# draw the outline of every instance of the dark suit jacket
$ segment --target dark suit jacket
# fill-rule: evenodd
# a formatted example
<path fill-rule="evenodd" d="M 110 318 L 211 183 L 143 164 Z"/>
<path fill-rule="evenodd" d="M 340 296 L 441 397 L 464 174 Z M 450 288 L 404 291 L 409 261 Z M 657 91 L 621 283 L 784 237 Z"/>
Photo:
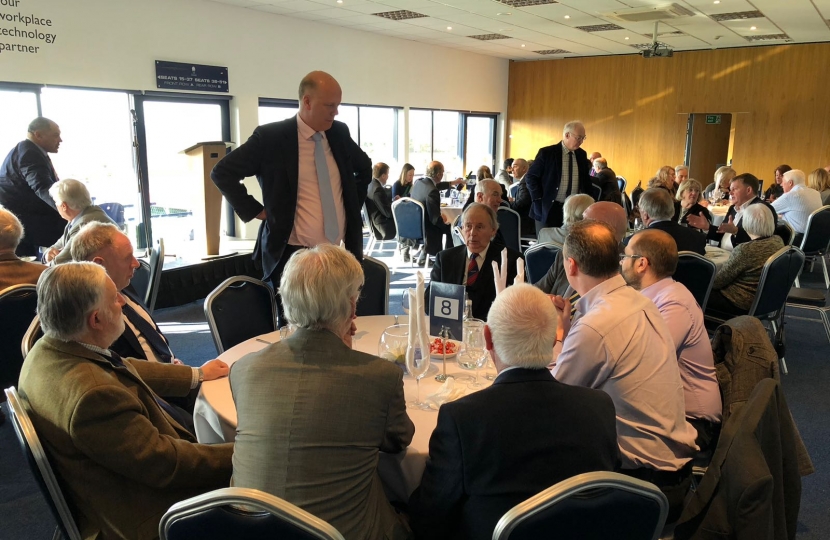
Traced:
<path fill-rule="evenodd" d="M 656 223 L 653 223 L 647 228 L 661 230 L 666 232 L 673 237 L 677 245 L 678 251 L 691 251 L 705 256 L 706 236 L 696 229 L 680 225 L 673 221 L 661 221 Z M 631 237 L 626 239 L 626 245 Z"/>
<path fill-rule="evenodd" d="M 475 318 L 486 320 L 490 307 L 496 296 L 496 291 L 492 266 L 492 261 L 496 261 L 501 268 L 501 250 L 505 248 L 494 241 L 489 246 L 485 259 L 474 285 L 466 287 L 468 299 L 472 301 L 472 313 Z M 431 272 L 430 283 L 439 282 L 459 285 L 463 283 L 469 262 L 466 246 L 458 246 L 439 252 Z M 522 255 L 508 248 L 508 267 L 507 286 L 511 285 L 516 275 L 516 261 Z M 430 286 L 425 287 L 425 303 L 427 314 L 429 313 L 429 302 Z"/>
<path fill-rule="evenodd" d="M 614 202 L 622 206 L 622 196 L 617 179 L 616 174 L 609 167 L 601 171 L 594 177 L 593 182 L 601 188 L 602 192 L 599 200 Z"/>
<path fill-rule="evenodd" d="M 748 233 L 742 228 L 740 220 L 735 224 L 738 228 L 738 232 L 732 236 L 731 240 L 733 248 L 750 240 Z M 718 232 L 718 226 L 711 224 L 706 238 L 710 240 L 715 240 L 720 243 L 722 241 L 724 234 Z M 768 203 L 756 197 L 750 204 L 763 204 L 769 208 L 773 216 L 775 226 L 777 226 L 777 213 L 773 207 Z M 737 212 L 732 204 L 728 210 L 723 222 L 728 222 L 729 218 L 734 218 Z"/>
<path fill-rule="evenodd" d="M 566 385 L 555 380 L 547 369 L 532 370 L 518 368 L 500 373 L 492 386 L 444 405 L 439 409 L 437 425 L 430 439 L 429 456 L 420 486 L 410 498 L 411 523 L 417 538 L 434 540 L 447 539 L 490 540 L 497 521 L 511 507 L 569 477 L 590 471 L 613 471 L 619 462 L 615 420 L 615 409 L 611 397 L 600 391 Z"/>
<path fill-rule="evenodd" d="M 115 367 L 103 356 L 75 343 L 44 337 L 37 342 L 24 361 L 19 383 L 20 395 L 55 470 L 78 523 L 82 538 L 148 540 L 157 538 L 160 518 L 172 504 L 208 491 L 228 486 L 231 476 L 233 444 L 202 445 L 158 404 L 156 395 L 185 395 L 190 391 L 191 369 L 186 366 L 167 365 L 124 359 L 124 367 Z"/>
<path fill-rule="evenodd" d="M 256 176 L 261 188 L 267 219 L 260 225 L 254 258 L 261 258 L 264 280 L 271 281 L 294 226 L 298 187 L 298 155 L 297 120 L 296 116 L 286 120 L 259 126 L 247 141 L 222 159 L 211 172 L 211 178 L 242 220 L 248 222 L 257 216 L 264 207 L 239 183 L 244 177 Z M 361 261 L 363 243 L 361 209 L 371 177 L 372 161 L 352 139 L 345 124 L 336 121 L 325 134 L 340 172 L 346 221 L 344 236 L 345 247 Z"/>
<path fill-rule="evenodd" d="M 536 233 L 534 221 L 529 214 L 532 202 L 528 188 L 524 177 L 518 184 L 516 189 L 514 201 L 509 204 L 510 208 L 519 213 L 521 220 L 521 233 L 523 237 L 536 237 Z"/>
<path fill-rule="evenodd" d="M 442 243 L 442 235 L 446 234 L 449 242 L 450 230 L 450 226 L 444 223 L 441 215 L 439 187 L 434 184 L 432 179 L 428 177 L 423 177 L 414 181 L 413 186 L 411 190 L 410 197 L 424 205 L 425 211 L 425 230 L 426 234 L 425 245 L 426 252 L 430 255 L 435 255 L 445 247 Z"/>
<path fill-rule="evenodd" d="M 123 357 L 135 358 L 143 360 L 147 360 L 147 355 L 141 346 L 139 340 L 139 336 L 134 333 L 128 324 L 126 315 L 123 315 L 125 323 L 125 329 L 121 336 L 109 348 Z M 142 301 L 129 286 L 120 292 L 131 300 L 146 312 L 147 310 Z M 153 321 L 153 326 L 157 330 L 160 337 L 166 342 L 168 342 L 157 325 Z"/>
<path fill-rule="evenodd" d="M 554 145 L 542 148 L 538 152 L 532 166 L 524 177 L 532 200 L 532 206 L 529 214 L 535 221 L 547 222 L 548 214 L 553 202 L 556 198 L 559 190 L 562 173 L 562 141 Z M 591 178 L 589 174 L 591 166 L 584 149 L 579 148 L 574 153 L 578 174 L 578 193 L 591 194 Z"/>
<path fill-rule="evenodd" d="M 16 145 L 8 154 L 0 167 L 0 204 L 19 218 L 25 228 L 25 237 L 24 241 L 39 246 L 51 246 L 61 235 L 67 222 L 57 213 L 56 205 L 47 191 L 58 180 L 50 159 L 39 146 L 27 139 Z"/>
<path fill-rule="evenodd" d="M 365 202 L 369 219 L 374 230 L 378 232 L 383 240 L 390 240 L 396 237 L 396 229 L 391 208 L 391 199 L 390 194 L 382 184 L 376 179 L 372 179 L 367 190 L 367 194 Z"/>

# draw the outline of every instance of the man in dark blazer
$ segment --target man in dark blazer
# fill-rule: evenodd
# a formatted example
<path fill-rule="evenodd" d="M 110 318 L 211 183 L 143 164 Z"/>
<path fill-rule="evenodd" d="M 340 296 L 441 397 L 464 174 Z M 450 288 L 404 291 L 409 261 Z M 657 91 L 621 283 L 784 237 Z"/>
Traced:
<path fill-rule="evenodd" d="M 371 177 L 371 160 L 352 139 L 347 125 L 335 121 L 342 94 L 340 86 L 332 76 L 324 72 L 316 71 L 308 74 L 300 83 L 300 108 L 297 116 L 283 121 L 259 126 L 248 140 L 222 159 L 211 172 L 211 178 L 242 220 L 248 222 L 255 218 L 261 220 L 254 257 L 261 260 L 264 280 L 276 290 L 284 267 L 289 257 L 300 249 L 324 243 L 340 244 L 341 239 L 348 250 L 361 260 L 363 243 L 361 209 Z M 262 190 L 263 205 L 248 193 L 241 180 L 255 175 Z"/>
<path fill-rule="evenodd" d="M 529 215 L 532 202 L 526 181 L 526 174 L 529 168 L 526 159 L 519 158 L 514 161 L 513 166 L 515 193 L 513 200 L 509 202 L 510 208 L 519 213 L 521 220 L 521 233 L 522 237 L 530 237 L 534 238 L 537 236 L 534 221 Z"/>
<path fill-rule="evenodd" d="M 499 373 L 492 386 L 443 405 L 439 410 L 437 425 L 430 439 L 429 456 L 419 488 L 412 495 L 409 506 L 412 526 L 417 538 L 436 540 L 447 539 L 490 540 L 497 522 L 505 512 L 517 504 L 561 481 L 578 474 L 595 471 L 613 471 L 619 464 L 615 411 L 611 398 L 602 391 L 566 385 L 557 381 L 546 368 L 550 361 L 556 333 L 556 314 L 548 296 L 530 285 L 520 284 L 506 288 L 498 297 L 490 310 L 485 328 L 486 346 Z"/>
<path fill-rule="evenodd" d="M 564 125 L 562 142 L 542 148 L 538 152 L 526 176 L 526 182 L 533 202 L 529 214 L 536 222 L 536 232 L 545 227 L 561 227 L 563 223 L 563 204 L 568 195 L 579 193 L 592 194 L 590 173 L 591 165 L 587 158 L 587 153 L 579 147 L 587 136 L 582 123 L 574 121 Z"/>
<path fill-rule="evenodd" d="M 0 167 L 0 204 L 19 218 L 27 233 L 15 252 L 20 256 L 37 256 L 39 247 L 52 245 L 62 235 L 66 222 L 57 211 L 55 203 L 49 194 L 49 188 L 59 179 L 47 153 L 57 153 L 61 142 L 60 129 L 56 123 L 44 117 L 38 117 L 29 124 L 27 139 L 17 144 L 8 154 Z"/>
<path fill-rule="evenodd" d="M 705 256 L 706 235 L 692 228 L 682 226 L 672 220 L 674 213 L 674 201 L 669 191 L 661 188 L 652 188 L 645 191 L 639 199 L 639 208 L 643 222 L 647 227 L 664 231 L 674 238 L 678 251 L 691 251 Z M 630 238 L 625 240 L 626 246 Z"/>
<path fill-rule="evenodd" d="M 759 181 L 755 176 L 749 173 L 744 173 L 733 178 L 730 184 L 730 199 L 732 203 L 728 210 L 723 222 L 719 226 L 711 225 L 705 217 L 689 215 L 687 219 L 690 226 L 703 230 L 706 234 L 707 240 L 714 240 L 720 243 L 722 247 L 733 248 L 740 244 L 751 240 L 741 224 L 741 218 L 738 214 L 739 209 L 743 209 L 753 204 L 764 204 L 772 214 L 775 225 L 777 226 L 777 213 L 771 205 L 758 197 Z M 725 241 L 729 242 L 730 246 L 722 246 Z M 729 233 L 728 241 L 724 238 Z"/>
<path fill-rule="evenodd" d="M 449 222 L 445 215 L 441 213 L 439 189 L 445 189 L 449 184 L 441 181 L 444 174 L 444 167 L 439 161 L 433 161 L 428 165 L 425 176 L 415 181 L 409 196 L 423 205 L 425 210 L 425 245 L 420 258 L 417 262 L 420 266 L 424 264 L 427 256 L 435 255 L 449 245 L 451 241 L 451 232 Z"/>
<path fill-rule="evenodd" d="M 430 284 L 436 282 L 465 285 L 468 299 L 472 301 L 472 313 L 475 318 L 485 320 L 490 307 L 496 296 L 496 292 L 492 262 L 495 261 L 501 268 L 501 250 L 507 248 L 508 256 L 507 285 L 511 284 L 517 275 L 516 261 L 521 257 L 520 253 L 493 242 L 498 226 L 496 215 L 492 208 L 480 203 L 473 203 L 463 212 L 461 220 L 462 232 L 466 245 L 455 247 L 439 252 L 431 272 Z M 425 305 L 429 313 L 429 303 L 430 285 L 425 290 Z M 471 259 L 475 253 L 475 267 L 472 266 Z"/>
<path fill-rule="evenodd" d="M 379 233 L 382 240 L 390 240 L 396 237 L 396 228 L 391 208 L 391 199 L 390 192 L 384 187 L 389 177 L 389 166 L 381 162 L 374 165 L 372 174 L 373 178 L 368 187 L 365 203 L 368 215 L 367 217 L 371 223 L 372 228 Z"/>
<path fill-rule="evenodd" d="M 599 201 L 607 201 L 614 202 L 622 206 L 622 196 L 615 172 L 607 166 L 607 160 L 601 157 L 594 160 L 593 164 L 594 178 L 593 183 L 601 189 Z"/>

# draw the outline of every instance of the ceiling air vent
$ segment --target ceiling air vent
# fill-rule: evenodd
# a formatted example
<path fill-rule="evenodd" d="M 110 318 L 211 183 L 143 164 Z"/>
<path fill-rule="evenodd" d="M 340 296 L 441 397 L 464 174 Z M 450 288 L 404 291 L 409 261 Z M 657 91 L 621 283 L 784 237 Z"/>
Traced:
<path fill-rule="evenodd" d="M 375 16 L 397 21 L 411 19 L 422 18 L 429 17 L 426 15 L 406 10 L 398 10 L 396 11 L 382 12 L 372 14 Z"/>
<path fill-rule="evenodd" d="M 769 34 L 767 35 L 758 35 L 746 36 L 746 39 L 751 42 L 773 41 L 782 40 L 787 41 L 791 41 L 791 38 L 786 34 Z"/>
<path fill-rule="evenodd" d="M 639 50 L 654 49 L 654 43 L 644 43 L 642 44 L 632 44 L 631 47 Z M 657 42 L 658 48 L 667 48 L 670 47 L 666 44 L 661 42 Z"/>
<path fill-rule="evenodd" d="M 583 31 L 588 32 L 594 32 L 616 30 L 622 30 L 623 28 L 615 24 L 604 24 L 600 25 L 578 26 L 576 28 Z"/>
<path fill-rule="evenodd" d="M 762 12 L 756 10 L 752 11 L 736 12 L 715 14 L 711 15 L 712 19 L 719 22 L 751 19 L 764 17 Z"/>
<path fill-rule="evenodd" d="M 511 7 L 517 8 L 530 7 L 534 6 L 554 4 L 559 3 L 555 0 L 497 0 L 498 2 Z"/>
<path fill-rule="evenodd" d="M 533 51 L 536 53 L 542 55 L 547 55 L 566 54 L 570 54 L 571 52 L 566 50 L 560 49 L 549 49 L 547 50 L 543 50 Z"/>
<path fill-rule="evenodd" d="M 662 21 L 676 19 L 682 17 L 693 16 L 694 12 L 679 4 L 673 3 L 673 4 L 640 8 L 635 8 L 615 11 L 603 14 L 603 16 L 626 22 L 645 22 Z"/>
<path fill-rule="evenodd" d="M 510 37 L 502 34 L 493 33 L 491 34 L 487 34 L 468 36 L 468 37 L 479 40 L 484 41 L 496 40 L 505 39 L 510 39 Z"/>

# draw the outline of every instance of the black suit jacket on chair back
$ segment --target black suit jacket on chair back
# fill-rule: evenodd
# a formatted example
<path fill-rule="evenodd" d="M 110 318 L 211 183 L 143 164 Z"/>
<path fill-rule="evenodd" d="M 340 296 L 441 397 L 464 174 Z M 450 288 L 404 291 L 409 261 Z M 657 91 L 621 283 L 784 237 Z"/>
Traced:
<path fill-rule="evenodd" d="M 374 230 L 380 234 L 380 238 L 384 240 L 390 240 L 394 238 L 396 234 L 396 228 L 392 213 L 391 206 L 392 201 L 389 193 L 383 185 L 381 185 L 378 179 L 373 179 L 369 185 L 365 202 L 368 215 L 367 216 Z"/>
<path fill-rule="evenodd" d="M 267 217 L 259 229 L 257 247 L 253 257 L 262 259 L 264 279 L 269 280 L 281 257 L 293 229 L 297 204 L 299 167 L 298 158 L 299 150 L 297 116 L 286 120 L 259 126 L 247 141 L 222 159 L 211 172 L 211 178 L 242 220 L 247 222 L 255 218 L 264 205 Z M 361 209 L 371 177 L 371 161 L 352 139 L 346 124 L 336 121 L 325 133 L 340 174 L 346 222 L 344 237 L 345 247 L 361 261 L 363 245 Z M 239 180 L 255 175 L 262 190 L 262 204 L 249 194 Z"/>
<path fill-rule="evenodd" d="M 563 147 L 561 141 L 554 145 L 542 148 L 538 152 L 532 165 L 525 176 L 526 183 L 533 202 L 529 214 L 535 221 L 546 222 L 551 207 L 559 192 L 562 173 L 562 155 Z M 578 172 L 579 193 L 591 194 L 591 179 L 590 175 L 591 165 L 584 150 L 580 148 L 574 151 L 574 155 Z M 577 192 L 572 190 L 572 194 Z"/>
<path fill-rule="evenodd" d="M 706 235 L 700 232 L 696 229 L 683 226 L 673 221 L 662 221 L 650 224 L 648 228 L 665 231 L 672 236 L 677 244 L 678 251 L 691 251 L 705 256 Z"/>

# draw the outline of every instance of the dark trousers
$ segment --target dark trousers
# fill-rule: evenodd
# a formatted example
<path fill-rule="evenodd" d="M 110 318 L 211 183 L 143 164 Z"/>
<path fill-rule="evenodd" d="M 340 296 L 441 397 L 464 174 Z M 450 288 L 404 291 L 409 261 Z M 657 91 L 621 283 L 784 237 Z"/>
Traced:
<path fill-rule="evenodd" d="M 708 314 L 720 318 L 730 318 L 741 315 L 746 315 L 748 310 L 737 307 L 722 294 L 720 290 L 712 290 L 707 303 L 706 312 Z"/>
<path fill-rule="evenodd" d="M 306 246 L 296 246 L 287 244 L 274 270 L 269 278 L 264 278 L 265 283 L 275 292 L 278 314 L 278 325 L 281 327 L 288 324 L 285 318 L 281 297 L 279 294 L 279 285 L 283 271 L 290 257 L 296 252 L 302 249 L 306 249 Z"/>
<path fill-rule="evenodd" d="M 561 227 L 564 219 L 563 212 L 563 204 L 557 201 L 553 201 L 553 202 L 545 222 L 539 221 L 535 221 L 535 226 L 537 235 L 542 228 L 549 227 Z"/>
<path fill-rule="evenodd" d="M 690 460 L 683 468 L 677 471 L 660 471 L 648 468 L 628 469 L 620 469 L 620 473 L 652 483 L 658 487 L 668 500 L 669 510 L 666 522 L 668 524 L 677 522 L 682 512 L 686 496 L 690 490 L 692 465 Z"/>

